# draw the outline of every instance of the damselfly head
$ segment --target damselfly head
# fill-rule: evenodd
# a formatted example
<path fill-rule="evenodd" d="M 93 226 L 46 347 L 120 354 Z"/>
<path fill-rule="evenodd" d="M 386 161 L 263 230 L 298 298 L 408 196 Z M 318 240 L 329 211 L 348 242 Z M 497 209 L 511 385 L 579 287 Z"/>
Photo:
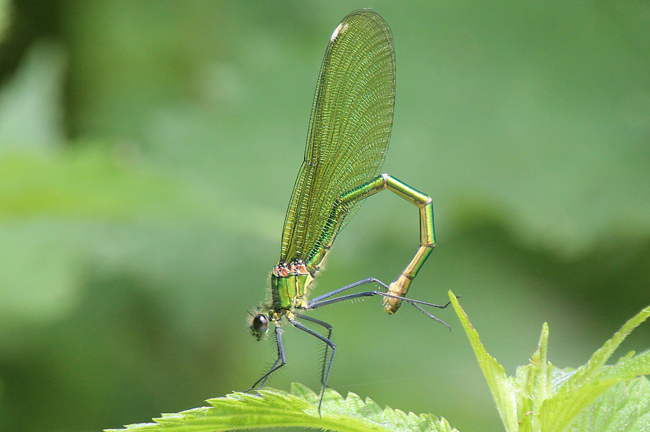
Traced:
<path fill-rule="evenodd" d="M 259 312 L 252 318 L 249 327 L 252 335 L 256 337 L 258 341 L 267 333 L 269 326 L 269 319 L 267 315 L 263 313 Z"/>

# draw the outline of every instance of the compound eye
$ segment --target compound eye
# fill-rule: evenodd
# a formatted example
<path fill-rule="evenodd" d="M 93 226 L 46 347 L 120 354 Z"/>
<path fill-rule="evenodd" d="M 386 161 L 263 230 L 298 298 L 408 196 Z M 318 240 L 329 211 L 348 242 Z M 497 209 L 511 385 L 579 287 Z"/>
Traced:
<path fill-rule="evenodd" d="M 257 314 L 253 319 L 250 328 L 252 334 L 257 337 L 259 341 L 263 335 L 268 331 L 269 323 L 268 317 L 263 314 Z"/>

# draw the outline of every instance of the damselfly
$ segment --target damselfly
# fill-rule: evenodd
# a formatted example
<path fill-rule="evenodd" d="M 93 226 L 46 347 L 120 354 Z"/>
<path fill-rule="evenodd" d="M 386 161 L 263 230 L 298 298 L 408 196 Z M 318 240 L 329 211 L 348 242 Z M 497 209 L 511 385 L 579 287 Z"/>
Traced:
<path fill-rule="evenodd" d="M 326 387 L 336 347 L 331 339 L 332 325 L 308 316 L 302 312 L 339 302 L 362 297 L 382 296 L 384 309 L 390 314 L 396 313 L 402 302 L 409 303 L 433 319 L 445 324 L 422 307 L 445 307 L 405 297 L 411 284 L 435 245 L 432 199 L 388 174 L 380 174 L 387 150 L 392 127 L 395 97 L 395 58 L 392 34 L 386 21 L 373 10 L 364 9 L 355 11 L 346 16 L 333 32 L 322 63 L 312 110 L 304 158 L 291 197 L 285 220 L 280 259 L 271 273 L 271 300 L 251 313 L 250 330 L 259 340 L 268 330 L 270 323 L 274 325 L 278 356 L 272 367 L 250 388 L 262 387 L 270 375 L 286 363 L 282 334 L 282 319 L 327 344 L 321 375 L 323 391 Z M 386 189 L 391 191 L 418 207 L 420 216 L 420 246 L 402 273 L 389 286 L 375 278 L 364 279 L 310 300 L 307 296 L 310 285 L 316 276 L 336 237 L 367 197 Z M 380 289 L 342 294 L 358 286 L 375 283 Z M 325 329 L 325 336 L 302 324 L 299 320 L 307 321 Z"/>

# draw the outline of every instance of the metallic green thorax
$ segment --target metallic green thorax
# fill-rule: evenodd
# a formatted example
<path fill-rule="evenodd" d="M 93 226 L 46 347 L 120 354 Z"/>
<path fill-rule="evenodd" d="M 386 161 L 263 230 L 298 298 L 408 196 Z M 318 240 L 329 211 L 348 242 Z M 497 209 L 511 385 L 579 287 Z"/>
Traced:
<path fill-rule="evenodd" d="M 305 303 L 305 299 L 306 289 L 313 279 L 312 275 L 308 272 L 304 264 L 297 262 L 289 264 L 279 264 L 274 267 L 271 277 L 272 305 L 273 309 L 276 313 L 281 315 L 284 311 L 288 311 L 296 307 L 302 307 Z"/>

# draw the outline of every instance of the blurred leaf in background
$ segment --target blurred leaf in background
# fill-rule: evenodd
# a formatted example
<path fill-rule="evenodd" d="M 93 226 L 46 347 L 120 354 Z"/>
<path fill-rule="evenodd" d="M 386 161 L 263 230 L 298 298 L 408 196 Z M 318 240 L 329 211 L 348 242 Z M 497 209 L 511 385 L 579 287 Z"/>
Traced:
<path fill-rule="evenodd" d="M 15 431 L 80 431 L 114 427 L 201 405 L 202 400 L 249 387 L 275 357 L 272 343 L 256 343 L 245 331 L 246 310 L 264 297 L 269 272 L 278 257 L 283 216 L 300 163 L 318 68 L 330 34 L 340 19 L 353 9 L 372 6 L 390 23 L 395 37 L 398 68 L 395 125 L 385 170 L 434 197 L 438 246 L 412 288 L 413 297 L 441 303 L 450 288 L 460 295 L 493 352 L 511 372 L 535 350 L 530 345 L 543 321 L 560 330 L 548 359 L 560 367 L 581 365 L 601 342 L 650 299 L 650 7 L 643 2 L 585 4 L 577 1 L 512 3 L 340 2 L 70 1 L 2 1 L 0 17 L 7 17 L 0 61 L 0 429 Z M 399 409 L 445 416 L 458 430 L 494 429 L 500 422 L 463 335 L 433 326 L 409 308 L 388 320 L 378 303 L 370 301 L 315 311 L 314 316 L 332 322 L 338 350 L 330 385 L 339 392 L 351 391 Z M 388 195 L 371 198 L 339 238 L 315 291 L 322 293 L 370 275 L 389 281 L 399 273 L 417 246 L 417 217 L 411 206 Z M 287 331 L 288 366 L 270 384 L 286 389 L 292 380 L 318 387 L 319 347 L 302 334 Z M 646 349 L 649 331 L 643 328 L 626 343 L 632 349 Z M 384 371 L 397 362 L 403 373 L 388 376 Z"/>

